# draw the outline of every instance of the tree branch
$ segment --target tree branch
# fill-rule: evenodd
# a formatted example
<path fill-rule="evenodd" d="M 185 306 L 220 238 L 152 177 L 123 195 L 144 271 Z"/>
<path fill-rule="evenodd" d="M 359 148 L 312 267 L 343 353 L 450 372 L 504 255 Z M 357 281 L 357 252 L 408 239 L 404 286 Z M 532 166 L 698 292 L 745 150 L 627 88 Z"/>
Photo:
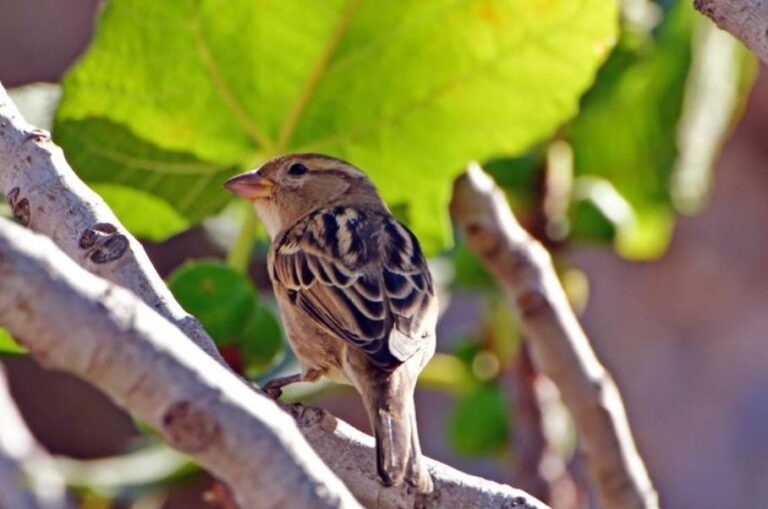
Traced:
<path fill-rule="evenodd" d="M 710 18 L 722 29 L 730 33 L 739 39 L 759 57 L 764 63 L 768 63 L 768 0 L 694 0 L 694 7 L 699 11 Z"/>
<path fill-rule="evenodd" d="M 0 320 L 38 360 L 51 367 L 69 371 L 102 389 L 120 405 L 154 425 L 171 445 L 194 456 L 201 464 L 230 485 L 243 507 L 357 507 L 342 485 L 307 446 L 289 416 L 189 342 L 178 329 L 128 291 L 91 274 L 75 264 L 47 238 L 32 233 L 5 220 L 0 220 Z M 436 462 L 427 461 L 437 488 L 433 498 L 418 498 L 409 487 L 384 488 L 378 483 L 374 467 L 373 440 L 320 409 L 293 404 L 287 407 L 307 439 L 363 502 L 383 509 L 409 507 L 460 507 L 468 509 L 492 507 L 546 509 L 545 505 L 519 490 L 461 473 Z"/>
<path fill-rule="evenodd" d="M 548 252 L 520 226 L 512 213 L 503 192 L 479 166 L 471 165 L 466 173 L 456 180 L 451 207 L 452 215 L 463 231 L 469 246 L 497 279 L 510 298 L 530 339 L 532 356 L 541 371 L 555 382 L 579 429 L 588 464 L 605 509 L 658 509 L 658 497 L 634 443 L 619 392 L 612 378 L 596 357 L 585 334 L 572 311 L 552 265 Z"/>
<path fill-rule="evenodd" d="M 66 493 L 62 477 L 56 471 L 50 456 L 36 441 L 27 427 L 10 394 L 4 370 L 0 365 L 0 429 L 0 509 L 63 509 L 67 507 Z M 32 489 L 25 489 L 23 486 L 25 479 L 29 480 Z"/>
<path fill-rule="evenodd" d="M 216 362 L 186 339 L 181 331 L 127 290 L 93 275 L 78 266 L 47 238 L 32 233 L 2 218 L 0 225 L 0 320 L 44 365 L 72 372 L 99 387 L 120 405 L 152 424 L 171 445 L 194 456 L 202 465 L 229 485 L 243 508 L 260 507 L 278 508 L 289 507 L 348 508 L 360 507 L 344 486 L 306 443 L 291 418 L 279 410 L 273 401 L 252 390 L 230 371 Z"/>
<path fill-rule="evenodd" d="M 435 494 L 426 498 L 420 498 L 413 493 L 413 489 L 405 485 L 395 488 L 383 488 L 378 481 L 374 466 L 374 439 L 321 409 L 299 405 L 291 405 L 290 410 L 298 420 L 300 428 L 305 437 L 329 466 L 350 488 L 364 505 L 378 509 L 391 509 L 412 508 L 417 509 L 436 508 L 477 509 L 548 509 L 547 505 L 521 490 L 464 473 L 442 463 L 426 458 L 426 463 L 435 484 Z"/>
<path fill-rule="evenodd" d="M 182 340 L 183 335 L 119 290 L 77 268 L 55 247 L 38 239 L 45 247 L 31 263 L 44 264 L 55 274 L 60 260 L 67 267 L 65 281 L 89 280 L 90 284 L 110 289 L 109 298 L 94 303 L 92 294 L 81 295 L 78 300 L 62 299 L 61 306 L 94 306 L 69 334 L 32 298 L 23 301 L 47 316 L 29 312 L 29 322 L 17 319 L 15 327 L 32 332 L 19 335 L 30 339 L 41 348 L 30 348 L 39 359 L 88 379 L 135 414 L 152 413 L 156 425 L 165 426 L 161 418 L 182 401 L 194 406 L 181 407 L 182 421 L 216 423 L 217 429 L 232 429 L 243 443 L 214 445 L 232 447 L 232 456 L 222 459 L 227 465 L 214 464 L 210 458 L 197 458 L 214 473 L 233 469 L 235 465 L 243 473 L 254 460 L 250 454 L 244 463 L 239 461 L 240 455 L 263 442 L 280 441 L 268 428 L 275 420 L 292 438 L 295 427 L 273 412 L 273 406 L 257 395 L 244 395 L 245 383 L 210 366 L 210 361 Z M 59 247 L 83 267 L 136 293 L 144 302 L 177 325 L 212 357 L 222 359 L 198 322 L 183 311 L 155 271 L 139 243 L 119 223 L 105 202 L 78 178 L 47 134 L 27 125 L 0 84 L 0 189 L 7 194 L 12 209 L 21 222 L 54 238 Z M 427 459 L 436 487 L 435 501 L 418 499 L 409 487 L 384 488 L 379 484 L 374 466 L 373 439 L 318 408 L 292 405 L 284 407 L 294 418 L 305 438 L 362 502 L 382 509 L 427 506 L 474 508 L 497 507 L 521 509 L 547 507 L 520 490 L 465 474 Z M 118 341 L 119 351 L 101 343 L 115 340 L 110 334 L 97 335 L 92 331 L 118 326 L 127 313 L 134 313 L 130 326 L 120 332 L 136 341 Z M 271 476 L 272 458 L 261 464 L 260 474 L 245 484 L 261 485 L 258 479 Z M 224 405 L 229 413 L 198 412 L 198 400 L 207 408 L 211 405 Z M 170 442 L 185 450 L 186 438 L 198 440 L 181 425 L 182 443 Z M 278 458 L 292 457 L 301 444 L 288 444 L 290 450 L 276 453 Z M 152 392 L 150 401 L 135 402 L 144 392 Z M 6 281 L 1 278 L 0 294 L 8 294 Z M 105 365 L 114 365 L 114 373 L 102 373 Z M 268 492 L 278 491 L 279 484 L 269 483 Z M 135 380 L 135 387 L 124 387 L 127 379 Z M 219 452 L 201 451 L 201 455 L 211 454 L 220 459 Z M 180 393 L 165 390 L 168 382 Z M 90 341 L 88 348 L 81 349 L 80 341 Z M 297 488 L 291 485 L 286 491 L 289 497 Z M 228 402 L 217 401 L 221 394 L 228 396 Z M 267 499 L 261 498 L 257 507 L 263 507 Z M 209 394 L 208 402 L 197 394 Z M 128 365 L 115 361 L 122 356 Z M 131 361 L 134 357 L 144 359 L 141 363 Z M 255 432 L 264 428 L 264 437 Z M 50 276 L 47 283 L 55 286 Z"/>
<path fill-rule="evenodd" d="M 141 244 L 123 226 L 103 199 L 83 183 L 68 164 L 61 149 L 52 142 L 49 133 L 28 125 L 0 83 L 0 193 L 5 195 L 16 218 L 24 225 L 48 236 L 70 257 L 87 270 L 132 291 L 147 304 L 174 323 L 196 344 L 220 363 L 224 363 L 213 341 L 198 321 L 181 307 L 154 268 Z"/>

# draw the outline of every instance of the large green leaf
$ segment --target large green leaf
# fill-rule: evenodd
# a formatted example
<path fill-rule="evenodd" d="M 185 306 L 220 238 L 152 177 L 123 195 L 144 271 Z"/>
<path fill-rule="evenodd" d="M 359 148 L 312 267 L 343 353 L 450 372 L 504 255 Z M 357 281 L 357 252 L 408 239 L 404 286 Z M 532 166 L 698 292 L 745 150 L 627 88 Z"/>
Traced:
<path fill-rule="evenodd" d="M 579 96 L 591 83 L 595 70 L 616 37 L 617 2 L 604 0 L 434 0 L 378 2 L 355 0 L 163 0 L 114 0 L 107 3 L 91 48 L 65 79 L 63 99 L 58 112 L 56 132 L 67 149 L 98 147 L 99 157 L 78 159 L 77 168 L 87 180 L 112 181 L 118 179 L 143 189 L 159 173 L 168 187 L 156 186 L 151 191 L 171 203 L 195 203 L 206 197 L 199 211 L 226 198 L 218 183 L 225 168 L 251 166 L 279 153 L 312 150 L 346 158 L 369 172 L 389 203 L 401 203 L 428 251 L 445 245 L 449 232 L 446 208 L 451 180 L 469 160 L 520 152 L 575 113 Z M 132 159 L 139 139 L 156 147 L 157 152 L 141 154 L 141 165 L 124 164 Z M 104 139 L 96 123 L 117 124 L 129 134 Z M 174 165 L 174 177 L 167 176 L 168 152 L 198 159 Z"/>
<path fill-rule="evenodd" d="M 64 119 L 60 115 L 56 122 L 55 140 L 64 147 L 68 160 L 81 176 L 91 183 L 100 183 L 131 187 L 156 196 L 191 221 L 198 221 L 221 208 L 229 198 L 220 185 L 224 178 L 236 171 L 234 166 L 205 162 L 188 152 L 174 151 L 159 148 L 135 135 L 128 129 L 112 121 L 100 118 L 90 118 L 79 120 Z M 119 196 L 119 191 L 113 188 L 109 196 L 104 196 L 121 219 L 140 229 L 131 231 L 138 235 L 158 230 L 157 222 L 163 222 L 178 225 L 179 219 L 156 209 L 162 205 L 152 206 L 156 215 L 145 215 L 145 201 L 135 194 L 130 196 Z M 169 235 L 179 231 L 171 226 L 162 230 Z"/>

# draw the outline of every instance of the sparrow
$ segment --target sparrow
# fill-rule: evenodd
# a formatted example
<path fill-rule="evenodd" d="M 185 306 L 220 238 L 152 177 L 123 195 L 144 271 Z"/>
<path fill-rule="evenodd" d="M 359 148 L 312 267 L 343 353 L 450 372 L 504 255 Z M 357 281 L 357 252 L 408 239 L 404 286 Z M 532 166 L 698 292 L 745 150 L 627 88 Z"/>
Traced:
<path fill-rule="evenodd" d="M 224 185 L 233 193 L 251 202 L 272 241 L 268 255 L 268 269 L 289 344 L 300 363 L 301 373 L 271 381 L 263 387 L 279 397 L 281 387 L 297 381 L 314 381 L 322 376 L 354 386 L 362 398 L 375 437 L 377 473 L 384 486 L 395 486 L 406 482 L 422 493 L 430 493 L 434 486 L 422 459 L 415 414 L 414 393 L 417 377 L 434 353 L 436 341 L 437 303 L 432 278 L 415 234 L 395 219 L 366 174 L 348 162 L 318 154 L 302 153 L 277 157 L 253 171 L 230 178 Z"/>

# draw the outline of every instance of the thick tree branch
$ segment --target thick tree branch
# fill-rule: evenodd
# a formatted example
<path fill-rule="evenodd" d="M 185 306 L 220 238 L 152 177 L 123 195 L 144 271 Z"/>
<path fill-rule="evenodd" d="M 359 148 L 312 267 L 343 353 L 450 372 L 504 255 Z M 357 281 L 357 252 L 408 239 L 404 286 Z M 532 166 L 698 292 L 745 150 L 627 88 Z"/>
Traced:
<path fill-rule="evenodd" d="M 27 427 L 11 396 L 3 367 L 0 364 L 0 509 L 64 509 L 68 506 L 63 479 L 56 471 L 50 456 L 36 441 Z M 29 488 L 24 487 L 25 481 L 30 484 Z"/>
<path fill-rule="evenodd" d="M 694 5 L 696 9 L 710 18 L 722 29 L 727 31 L 739 39 L 759 57 L 764 63 L 768 63 L 768 0 L 694 0 Z"/>
<path fill-rule="evenodd" d="M 244 507 L 356 507 L 342 485 L 304 442 L 290 417 L 231 373 L 183 338 L 179 330 L 129 292 L 84 271 L 47 239 L 0 219 L 0 321 L 44 364 L 76 374 L 108 393 L 119 404 L 154 425 L 172 445 L 194 456 L 201 464 L 230 485 Z M 418 498 L 409 487 L 382 488 L 375 475 L 372 439 L 320 409 L 293 405 L 287 407 L 309 442 L 364 504 L 384 509 L 409 507 L 514 508 L 547 508 L 522 491 L 461 473 L 431 460 L 428 464 L 436 484 L 436 496 L 426 499 Z"/>
<path fill-rule="evenodd" d="M 514 304 L 530 340 L 532 356 L 541 371 L 555 382 L 579 429 L 588 464 L 605 509 L 658 509 L 658 497 L 634 443 L 619 392 L 612 378 L 596 357 L 583 330 L 572 311 L 552 265 L 548 252 L 517 223 L 502 191 L 478 165 L 471 165 L 467 173 L 456 180 L 451 208 L 452 215 L 464 232 L 468 245 L 497 279 Z"/>
<path fill-rule="evenodd" d="M 186 313 L 175 299 L 154 268 L 141 244 L 126 230 L 103 199 L 82 182 L 69 165 L 61 149 L 52 142 L 49 133 L 28 125 L 0 83 L 0 193 L 5 195 L 15 216 L 22 224 L 48 236 L 68 255 L 87 270 L 132 291 L 151 307 L 173 322 L 197 345 L 220 362 L 224 362 L 210 337 L 195 318 Z"/>
<path fill-rule="evenodd" d="M 185 338 L 181 331 L 127 290 L 97 277 L 78 266 L 49 240 L 2 219 L 0 225 L 0 322 L 39 360 L 48 366 L 72 372 L 99 387 L 118 403 L 153 425 L 171 445 L 194 456 L 199 462 L 229 485 L 243 508 L 262 507 L 277 508 L 290 507 L 351 508 L 360 507 L 344 486 L 306 443 L 290 417 L 278 409 L 274 402 L 252 390 L 230 371 L 216 362 Z"/>
<path fill-rule="evenodd" d="M 405 486 L 397 488 L 382 488 L 376 477 L 373 458 L 373 438 L 360 432 L 351 426 L 319 408 L 296 405 L 290 408 L 299 421 L 302 432 L 318 453 L 366 506 L 378 509 L 425 508 L 466 509 L 544 509 L 548 506 L 521 490 L 463 473 L 448 466 L 427 458 L 426 462 L 435 484 L 435 495 L 422 500 L 414 495 L 412 488 Z"/>

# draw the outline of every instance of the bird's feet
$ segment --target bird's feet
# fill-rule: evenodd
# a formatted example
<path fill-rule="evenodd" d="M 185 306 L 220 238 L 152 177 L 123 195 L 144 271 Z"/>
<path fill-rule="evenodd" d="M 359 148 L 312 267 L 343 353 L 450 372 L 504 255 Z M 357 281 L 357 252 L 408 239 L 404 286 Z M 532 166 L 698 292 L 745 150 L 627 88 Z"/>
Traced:
<path fill-rule="evenodd" d="M 262 390 L 271 398 L 274 400 L 278 400 L 282 395 L 282 389 L 286 386 L 303 380 L 302 373 L 296 373 L 298 374 L 274 378 L 262 386 Z"/>

